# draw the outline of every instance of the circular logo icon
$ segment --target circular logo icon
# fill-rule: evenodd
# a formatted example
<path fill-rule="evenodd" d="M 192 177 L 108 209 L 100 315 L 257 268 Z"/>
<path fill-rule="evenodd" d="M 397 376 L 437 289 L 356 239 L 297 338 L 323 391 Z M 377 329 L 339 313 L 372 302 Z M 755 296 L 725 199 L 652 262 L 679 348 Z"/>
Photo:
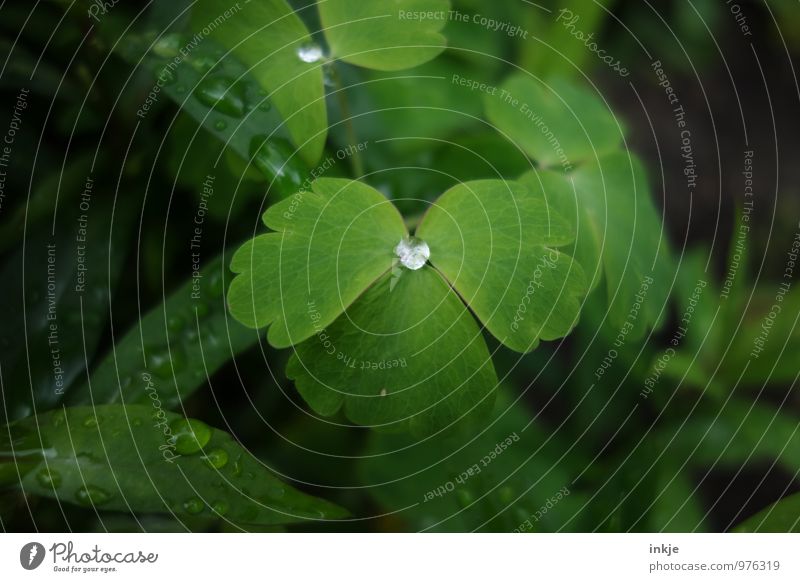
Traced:
<path fill-rule="evenodd" d="M 20 552 L 20 562 L 23 568 L 27 570 L 33 570 L 40 566 L 45 557 L 45 549 L 43 545 L 37 542 L 29 542 L 23 546 Z"/>

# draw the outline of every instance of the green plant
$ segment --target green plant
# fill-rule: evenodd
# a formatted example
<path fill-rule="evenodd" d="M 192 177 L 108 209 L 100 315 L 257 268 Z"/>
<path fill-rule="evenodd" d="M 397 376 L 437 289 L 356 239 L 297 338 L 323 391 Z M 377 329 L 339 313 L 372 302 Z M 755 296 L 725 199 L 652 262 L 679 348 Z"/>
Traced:
<path fill-rule="evenodd" d="M 0 245 L 7 317 L 0 324 L 2 406 L 0 440 L 0 523 L 27 526 L 19 510 L 21 496 L 30 496 L 51 529 L 198 530 L 346 529 L 450 531 L 579 531 L 796 530 L 796 495 L 746 520 L 743 510 L 722 525 L 699 487 L 713 471 L 744 471 L 761 461 L 794 476 L 798 464 L 796 418 L 785 405 L 796 376 L 798 294 L 792 289 L 777 299 L 773 283 L 755 280 L 734 236 L 726 271 L 739 271 L 730 283 L 712 271 L 709 247 L 670 243 L 662 202 L 653 197 L 654 164 L 634 152 L 631 129 L 581 67 L 605 67 L 553 10 L 467 0 L 327 0 L 323 2 L 180 0 L 139 10 L 120 4 L 98 16 L 86 43 L 78 33 L 90 2 L 46 4 L 40 21 L 53 29 L 52 41 L 27 31 L 9 54 L 14 83 L 38 66 L 31 99 L 52 104 L 58 124 L 32 117 L 46 139 L 16 146 L 15 160 L 31 160 L 31 172 L 11 175 L 8 188 L 34 184 L 28 200 L 8 199 Z M 586 34 L 600 34 L 608 3 L 578 1 L 573 7 Z M 783 307 L 758 358 L 750 355 L 776 300 Z M 4 28 L 25 22 L 25 11 L 14 7 Z"/>

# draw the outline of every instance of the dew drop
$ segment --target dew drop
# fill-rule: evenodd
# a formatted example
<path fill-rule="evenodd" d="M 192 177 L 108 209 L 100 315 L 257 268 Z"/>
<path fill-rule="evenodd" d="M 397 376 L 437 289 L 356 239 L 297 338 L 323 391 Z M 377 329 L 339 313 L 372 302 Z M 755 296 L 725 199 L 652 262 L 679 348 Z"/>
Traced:
<path fill-rule="evenodd" d="M 219 131 L 224 131 L 227 127 L 227 123 L 223 120 L 217 120 L 214 124 L 214 128 Z"/>
<path fill-rule="evenodd" d="M 169 331 L 175 333 L 181 331 L 185 328 L 186 324 L 185 320 L 182 316 L 178 315 L 173 315 L 168 318 L 167 325 Z"/>
<path fill-rule="evenodd" d="M 320 46 L 312 43 L 308 43 L 300 46 L 297 50 L 297 54 L 301 61 L 308 63 L 313 63 L 317 62 L 323 58 L 323 52 Z"/>
<path fill-rule="evenodd" d="M 99 419 L 94 416 L 88 416 L 83 422 L 83 426 L 88 428 L 95 427 L 98 425 Z"/>
<path fill-rule="evenodd" d="M 44 468 L 37 473 L 36 478 L 40 486 L 52 489 L 56 489 L 62 484 L 62 477 L 58 471 L 51 469 Z"/>
<path fill-rule="evenodd" d="M 235 83 L 227 77 L 210 77 L 203 80 L 194 90 L 194 94 L 198 101 L 209 107 L 233 117 L 241 117 L 247 110 L 244 86 L 240 83 Z"/>
<path fill-rule="evenodd" d="M 202 449 L 210 440 L 212 432 L 209 426 L 197 419 L 186 419 L 182 418 L 172 422 L 170 425 L 171 430 L 176 452 L 180 454 L 187 455 L 196 453 Z"/>
<path fill-rule="evenodd" d="M 210 71 L 218 63 L 213 58 L 206 56 L 201 56 L 190 60 L 190 63 L 195 70 L 199 72 L 204 74 Z"/>
<path fill-rule="evenodd" d="M 206 462 L 210 466 L 215 469 L 220 469 L 224 467 L 227 463 L 229 458 L 227 453 L 224 449 L 218 448 L 210 451 L 203 457 Z"/>
<path fill-rule="evenodd" d="M 395 249 L 395 253 L 399 259 L 402 265 L 411 270 L 417 270 L 424 266 L 430 256 L 430 249 L 426 242 L 415 237 L 406 237 L 399 242 Z"/>
<path fill-rule="evenodd" d="M 182 504 L 183 509 L 188 513 L 193 515 L 201 513 L 205 509 L 205 504 L 198 498 L 191 498 Z"/>
<path fill-rule="evenodd" d="M 161 57 L 169 58 L 177 56 L 180 50 L 182 43 L 182 39 L 180 35 L 176 33 L 172 33 L 161 36 L 153 45 L 152 52 Z"/>
<path fill-rule="evenodd" d="M 94 506 L 101 505 L 107 502 L 111 499 L 111 494 L 103 489 L 102 488 L 90 485 L 85 485 L 78 489 L 76 496 L 78 503 L 84 506 Z"/>
<path fill-rule="evenodd" d="M 461 488 L 456 491 L 456 498 L 459 504 L 463 508 L 467 507 L 474 502 L 475 498 L 472 492 L 468 489 Z"/>
<path fill-rule="evenodd" d="M 211 507 L 214 512 L 220 515 L 227 513 L 229 507 L 227 501 L 219 500 L 212 503 Z"/>
<path fill-rule="evenodd" d="M 183 85 L 178 85 L 175 90 L 178 94 L 181 94 L 185 93 L 186 89 L 187 88 Z"/>
<path fill-rule="evenodd" d="M 134 427 L 138 427 L 142 425 L 142 420 L 139 418 L 136 418 L 132 419 L 132 424 Z"/>

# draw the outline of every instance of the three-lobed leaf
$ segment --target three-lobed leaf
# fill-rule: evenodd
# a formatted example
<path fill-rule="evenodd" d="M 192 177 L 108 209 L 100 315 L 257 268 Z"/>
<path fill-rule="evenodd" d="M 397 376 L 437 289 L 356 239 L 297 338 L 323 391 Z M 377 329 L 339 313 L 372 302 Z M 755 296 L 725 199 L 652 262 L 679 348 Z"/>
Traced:
<path fill-rule="evenodd" d="M 581 267 L 567 255 L 554 249 L 569 244 L 574 238 L 574 228 L 549 206 L 541 192 L 517 182 L 493 180 L 480 180 L 460 184 L 447 191 L 432 205 L 420 224 L 417 234 L 430 245 L 432 263 L 444 274 L 490 332 L 508 347 L 524 353 L 535 348 L 540 339 L 553 340 L 567 335 L 577 321 L 586 287 Z"/>
<path fill-rule="evenodd" d="M 227 295 L 231 313 L 240 321 L 252 327 L 269 327 L 268 340 L 275 347 L 287 347 L 302 342 L 332 323 L 349 305 L 383 274 L 391 269 L 393 262 L 393 248 L 407 233 L 401 215 L 379 192 L 360 182 L 342 179 L 322 178 L 313 182 L 311 191 L 302 191 L 268 209 L 264 215 L 264 223 L 276 232 L 260 235 L 243 245 L 234 255 L 230 268 L 237 274 Z"/>
<path fill-rule="evenodd" d="M 325 178 L 314 181 L 311 192 L 301 192 L 267 210 L 265 224 L 278 231 L 256 237 L 237 252 L 230 266 L 236 274 L 227 297 L 234 317 L 253 327 L 269 326 L 268 341 L 275 347 L 297 346 L 287 372 L 311 407 L 321 415 L 332 415 L 342 409 L 350 421 L 371 426 L 409 425 L 415 435 L 429 434 L 463 417 L 487 411 L 497 382 L 487 347 L 468 306 L 497 338 L 513 349 L 524 353 L 534 348 L 540 339 L 556 339 L 568 334 L 577 319 L 586 285 L 579 265 L 553 247 L 569 244 L 574 236 L 570 223 L 549 208 L 542 195 L 516 182 L 478 181 L 465 183 L 446 192 L 424 218 L 417 233 L 430 243 L 430 265 L 414 271 L 398 261 L 394 248 L 408 234 L 397 210 L 378 192 L 361 182 Z"/>
<path fill-rule="evenodd" d="M 367 2 L 355 2 L 351 0 L 322 0 L 318 5 L 320 16 L 333 57 L 358 66 L 387 71 L 409 68 L 423 63 L 437 56 L 445 47 L 446 39 L 440 32 L 447 22 L 450 5 L 449 0 L 371 0 Z"/>

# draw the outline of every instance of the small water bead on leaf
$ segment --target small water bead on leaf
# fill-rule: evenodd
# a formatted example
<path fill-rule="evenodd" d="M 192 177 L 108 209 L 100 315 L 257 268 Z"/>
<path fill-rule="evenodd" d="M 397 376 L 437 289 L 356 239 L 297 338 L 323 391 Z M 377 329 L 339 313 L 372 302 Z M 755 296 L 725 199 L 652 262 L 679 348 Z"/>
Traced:
<path fill-rule="evenodd" d="M 171 33 L 162 36 L 153 43 L 152 50 L 153 53 L 161 57 L 169 58 L 177 56 L 183 44 L 183 40 L 180 34 L 175 33 Z"/>
<path fill-rule="evenodd" d="M 320 46 L 313 43 L 306 43 L 297 48 L 297 55 L 300 59 L 302 61 L 306 63 L 314 63 L 320 61 L 325 56 Z"/>
<path fill-rule="evenodd" d="M 455 491 L 457 501 L 462 508 L 465 508 L 471 505 L 475 501 L 475 497 L 470 489 L 466 488 L 460 488 Z"/>
<path fill-rule="evenodd" d="M 90 485 L 85 485 L 78 489 L 76 496 L 77 502 L 81 505 L 89 507 L 102 505 L 110 500 L 112 496 L 111 494 L 102 488 Z"/>
<path fill-rule="evenodd" d="M 220 469 L 224 467 L 228 462 L 229 457 L 227 452 L 223 449 L 216 448 L 210 451 L 204 456 L 204 460 L 214 469 Z"/>
<path fill-rule="evenodd" d="M 219 500 L 212 503 L 211 508 L 214 512 L 221 516 L 226 514 L 229 508 L 228 503 L 223 500 Z"/>
<path fill-rule="evenodd" d="M 62 482 L 61 474 L 57 471 L 52 469 L 43 468 L 36 475 L 37 482 L 43 487 L 55 489 L 59 488 Z"/>
<path fill-rule="evenodd" d="M 99 422 L 98 418 L 94 416 L 88 416 L 83 422 L 83 426 L 89 428 L 98 426 Z"/>
<path fill-rule="evenodd" d="M 207 78 L 200 82 L 194 91 L 194 95 L 200 102 L 209 107 L 233 117 L 242 117 L 247 110 L 247 104 L 244 84 L 236 83 L 228 77 L 215 76 Z"/>
<path fill-rule="evenodd" d="M 198 498 L 191 498 L 182 504 L 183 509 L 188 513 L 194 515 L 201 513 L 205 508 L 205 504 Z"/>
<path fill-rule="evenodd" d="M 289 142 L 281 138 L 273 138 L 267 139 L 263 136 L 256 136 L 251 141 L 249 149 L 253 165 L 271 182 L 281 191 L 289 191 L 300 186 L 304 179 L 298 171 L 298 166 L 295 160 L 295 150 Z"/>
<path fill-rule="evenodd" d="M 214 124 L 214 128 L 219 131 L 223 131 L 228 127 L 226 122 L 222 120 L 217 120 Z"/>
<path fill-rule="evenodd" d="M 175 333 L 183 330 L 186 326 L 186 320 L 182 316 L 178 315 L 173 315 L 168 317 L 167 324 L 167 329 L 171 332 Z"/>
<path fill-rule="evenodd" d="M 206 73 L 210 71 L 218 62 L 218 61 L 211 57 L 207 56 L 199 56 L 201 57 L 194 58 L 189 61 L 192 67 L 197 71 L 201 73 Z"/>
<path fill-rule="evenodd" d="M 212 432 L 209 426 L 199 420 L 182 418 L 174 421 L 169 425 L 172 432 L 172 437 L 175 447 L 176 452 L 180 454 L 187 455 L 196 453 L 202 449 L 210 440 Z"/>
<path fill-rule="evenodd" d="M 285 494 L 285 488 L 277 483 L 275 483 L 268 486 L 266 490 L 266 494 L 270 499 L 275 500 L 283 498 Z"/>
<path fill-rule="evenodd" d="M 411 270 L 417 270 L 423 267 L 430 257 L 430 249 L 426 242 L 413 236 L 402 239 L 395 248 L 395 253 L 399 259 L 402 265 Z"/>

